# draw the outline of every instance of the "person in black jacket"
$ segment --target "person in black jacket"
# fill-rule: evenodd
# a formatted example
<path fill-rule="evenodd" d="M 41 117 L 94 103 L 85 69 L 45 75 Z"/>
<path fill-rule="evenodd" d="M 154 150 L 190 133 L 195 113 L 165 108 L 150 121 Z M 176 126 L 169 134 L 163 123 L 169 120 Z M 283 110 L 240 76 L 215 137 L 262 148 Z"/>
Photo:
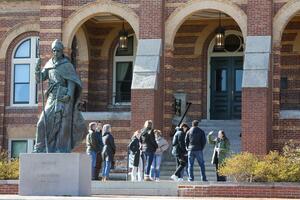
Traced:
<path fill-rule="evenodd" d="M 151 165 L 153 161 L 154 155 L 155 152 L 158 147 L 157 143 L 156 142 L 153 127 L 152 129 L 153 124 L 151 120 L 147 120 L 144 125 L 144 127 L 141 131 L 141 135 L 140 139 L 142 155 L 146 164 L 144 165 L 146 169 L 145 171 L 145 175 L 144 180 L 147 181 L 151 181 L 151 178 L 149 177 L 150 173 Z"/>
<path fill-rule="evenodd" d="M 141 157 L 140 146 L 140 140 L 139 142 L 140 136 L 141 134 L 139 130 L 137 130 L 132 137 L 131 140 L 130 144 L 128 146 L 130 154 L 130 165 L 132 169 L 131 176 L 131 181 L 142 181 L 143 175 L 143 162 Z"/>
<path fill-rule="evenodd" d="M 95 130 L 97 139 L 100 148 L 98 152 L 97 151 L 96 160 L 95 173 L 97 176 L 96 181 L 98 178 L 98 176 L 102 167 L 102 160 L 103 162 L 102 155 L 102 151 L 104 144 L 103 146 L 102 135 L 102 126 L 103 126 L 102 122 L 98 121 L 97 123 L 96 132 Z"/>
<path fill-rule="evenodd" d="M 176 158 L 177 167 L 175 173 L 170 178 L 176 181 L 178 180 L 179 181 L 183 180 L 183 173 L 188 161 L 187 152 L 185 142 L 186 131 L 187 132 L 189 128 L 187 124 L 186 123 L 182 123 L 176 130 L 177 130 L 173 138 L 172 145 L 173 146 L 172 153 Z"/>
<path fill-rule="evenodd" d="M 86 137 L 86 144 L 87 150 L 86 148 L 86 153 L 91 156 L 92 166 L 92 180 L 98 180 L 99 172 L 98 170 L 97 172 L 97 154 L 101 153 L 103 144 L 98 140 L 96 129 L 97 123 L 95 122 L 91 122 L 89 125 L 89 132 Z"/>
<path fill-rule="evenodd" d="M 194 181 L 194 175 L 193 170 L 194 162 L 195 158 L 196 158 L 201 169 L 202 182 L 203 181 L 207 181 L 205 171 L 205 167 L 203 154 L 203 150 L 205 146 L 206 142 L 206 137 L 204 131 L 198 127 L 199 121 L 195 120 L 192 123 L 192 127 L 187 133 L 185 139 L 185 143 L 187 148 L 188 154 L 188 167 L 189 181 Z"/>
<path fill-rule="evenodd" d="M 104 164 L 102 172 L 102 180 L 105 181 L 108 179 L 110 170 L 111 168 L 115 153 L 116 149 L 115 142 L 114 144 L 114 139 L 111 133 L 111 126 L 110 124 L 106 124 L 103 126 L 102 133 L 102 138 L 104 146 L 102 152 L 102 157 L 104 161 Z"/>

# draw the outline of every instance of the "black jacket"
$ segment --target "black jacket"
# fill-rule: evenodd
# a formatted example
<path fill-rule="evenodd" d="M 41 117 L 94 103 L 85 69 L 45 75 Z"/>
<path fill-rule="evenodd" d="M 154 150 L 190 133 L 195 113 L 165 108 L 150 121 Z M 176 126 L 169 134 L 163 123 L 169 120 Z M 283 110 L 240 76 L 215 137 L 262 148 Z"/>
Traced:
<path fill-rule="evenodd" d="M 188 151 L 197 151 L 201 150 L 201 152 L 204 148 L 206 143 L 206 137 L 204 131 L 198 127 L 192 127 L 187 133 L 185 139 L 185 143 Z"/>
<path fill-rule="evenodd" d="M 113 136 L 109 133 L 104 133 L 102 137 L 103 142 L 104 146 L 102 152 L 102 158 L 106 160 L 104 161 L 113 161 L 113 158 L 116 150 L 116 146 L 115 145 Z"/>
<path fill-rule="evenodd" d="M 141 150 L 144 152 L 150 152 L 155 153 L 156 149 L 158 148 L 158 146 L 156 142 L 155 137 L 153 130 L 154 129 L 150 129 L 144 128 L 146 129 L 142 129 L 142 133 L 140 139 L 141 146 Z"/>
<path fill-rule="evenodd" d="M 185 142 L 185 138 L 186 134 L 181 127 L 176 129 L 177 130 L 174 136 L 173 135 L 172 147 L 173 145 L 172 153 L 174 156 L 179 157 L 180 157 L 184 156 L 187 152 Z"/>
<path fill-rule="evenodd" d="M 133 137 L 132 138 L 130 144 L 128 146 L 130 153 L 130 160 L 129 160 L 131 165 L 135 167 L 138 167 L 139 166 L 140 152 L 140 144 L 139 139 L 135 136 Z"/>
<path fill-rule="evenodd" d="M 101 134 L 102 133 L 96 132 L 89 130 L 89 134 L 87 135 L 86 140 L 87 152 L 89 152 L 93 151 L 99 153 L 103 152 L 102 151 L 103 145 Z"/>

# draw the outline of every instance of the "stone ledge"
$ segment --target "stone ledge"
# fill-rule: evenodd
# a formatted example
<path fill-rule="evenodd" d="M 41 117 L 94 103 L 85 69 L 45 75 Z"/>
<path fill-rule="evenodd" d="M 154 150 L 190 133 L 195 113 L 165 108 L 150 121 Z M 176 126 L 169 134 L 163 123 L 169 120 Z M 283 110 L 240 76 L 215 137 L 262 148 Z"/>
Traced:
<path fill-rule="evenodd" d="M 131 112 L 82 112 L 83 118 L 86 120 L 131 120 Z"/>
<path fill-rule="evenodd" d="M 280 119 L 300 119 L 300 110 L 280 110 Z"/>

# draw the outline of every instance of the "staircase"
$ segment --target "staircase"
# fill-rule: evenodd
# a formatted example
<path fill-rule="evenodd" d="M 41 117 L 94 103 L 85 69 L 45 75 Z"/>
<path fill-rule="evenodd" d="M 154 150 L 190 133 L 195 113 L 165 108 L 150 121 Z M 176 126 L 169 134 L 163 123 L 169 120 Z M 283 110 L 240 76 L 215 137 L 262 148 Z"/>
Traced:
<path fill-rule="evenodd" d="M 239 120 L 202 120 L 199 125 L 202 130 L 204 130 L 206 136 L 210 131 L 214 131 L 213 135 L 216 137 L 219 130 L 224 130 L 227 137 L 229 138 L 231 146 L 231 152 L 236 153 L 240 152 L 240 145 L 241 121 Z M 161 174 L 160 180 L 169 180 L 171 175 L 174 173 L 176 166 L 175 158 L 171 156 L 171 149 L 164 154 L 164 159 L 161 166 Z M 206 170 L 206 174 L 208 181 L 216 181 L 215 166 L 211 164 L 211 160 L 213 152 L 214 146 L 209 144 L 207 144 L 204 150 L 204 157 Z M 200 167 L 195 159 L 194 171 L 195 181 L 201 181 L 200 172 Z M 187 178 L 187 174 L 185 174 L 184 179 L 185 181 Z"/>

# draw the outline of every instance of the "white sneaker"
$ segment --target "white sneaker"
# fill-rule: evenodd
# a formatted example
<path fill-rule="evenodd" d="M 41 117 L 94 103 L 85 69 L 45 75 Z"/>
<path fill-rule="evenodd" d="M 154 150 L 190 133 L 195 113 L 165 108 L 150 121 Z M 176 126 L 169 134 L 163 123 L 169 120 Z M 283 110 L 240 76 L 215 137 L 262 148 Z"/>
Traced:
<path fill-rule="evenodd" d="M 158 178 L 157 177 L 155 181 L 157 182 L 160 182 L 160 179 Z"/>
<path fill-rule="evenodd" d="M 178 179 L 178 175 L 177 177 L 174 173 L 170 178 L 175 181 L 179 180 Z"/>
<path fill-rule="evenodd" d="M 176 181 L 180 182 L 184 181 L 183 178 L 178 178 L 178 180 Z"/>

